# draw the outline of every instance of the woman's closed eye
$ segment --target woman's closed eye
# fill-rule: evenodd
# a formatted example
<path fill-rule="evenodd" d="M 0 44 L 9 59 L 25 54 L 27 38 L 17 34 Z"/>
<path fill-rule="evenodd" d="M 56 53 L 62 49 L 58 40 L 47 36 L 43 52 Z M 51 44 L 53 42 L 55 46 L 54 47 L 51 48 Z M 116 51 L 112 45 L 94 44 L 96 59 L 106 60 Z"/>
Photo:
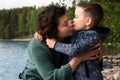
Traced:
<path fill-rule="evenodd" d="M 65 21 L 63 25 L 66 26 L 68 25 L 67 21 Z"/>

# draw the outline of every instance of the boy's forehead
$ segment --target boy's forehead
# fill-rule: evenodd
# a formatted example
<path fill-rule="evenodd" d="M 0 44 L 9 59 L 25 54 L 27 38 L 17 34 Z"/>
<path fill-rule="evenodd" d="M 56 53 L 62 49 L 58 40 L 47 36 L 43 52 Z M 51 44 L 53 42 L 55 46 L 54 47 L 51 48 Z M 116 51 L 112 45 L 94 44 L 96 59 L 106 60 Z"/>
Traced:
<path fill-rule="evenodd" d="M 83 13 L 84 11 L 84 9 L 80 7 L 76 7 L 75 11 L 75 15 L 78 15 Z"/>

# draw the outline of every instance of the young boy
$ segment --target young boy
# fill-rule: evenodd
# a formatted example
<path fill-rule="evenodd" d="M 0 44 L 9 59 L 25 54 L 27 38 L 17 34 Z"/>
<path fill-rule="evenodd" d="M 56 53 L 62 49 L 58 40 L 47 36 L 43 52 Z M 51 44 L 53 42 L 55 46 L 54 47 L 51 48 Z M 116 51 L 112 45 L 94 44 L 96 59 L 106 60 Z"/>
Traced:
<path fill-rule="evenodd" d="M 47 39 L 47 44 L 50 48 L 54 48 L 57 51 L 65 54 L 69 56 L 70 58 L 70 59 L 79 54 L 80 53 L 86 52 L 91 47 L 98 43 L 100 41 L 102 41 L 103 42 L 109 32 L 109 29 L 104 27 L 98 27 L 98 26 L 101 21 L 103 17 L 103 12 L 102 8 L 98 3 L 90 2 L 81 2 L 83 3 L 79 3 L 76 7 L 75 14 L 75 18 L 73 23 L 74 25 L 73 35 L 71 39 L 71 43 L 69 44 L 62 43 L 60 42 L 56 42 L 56 40 L 54 39 Z M 101 61 L 99 60 L 92 60 L 90 61 L 82 62 L 74 73 L 75 80 L 103 80 L 103 76 L 102 75 L 100 66 L 98 66 L 98 63 Z"/>

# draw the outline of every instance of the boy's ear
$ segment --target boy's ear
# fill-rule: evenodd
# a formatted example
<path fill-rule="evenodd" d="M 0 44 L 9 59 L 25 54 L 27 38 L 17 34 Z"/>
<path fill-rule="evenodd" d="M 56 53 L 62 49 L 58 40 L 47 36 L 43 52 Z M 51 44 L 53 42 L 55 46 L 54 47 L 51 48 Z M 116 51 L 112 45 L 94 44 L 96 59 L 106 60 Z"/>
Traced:
<path fill-rule="evenodd" d="M 91 17 L 87 17 L 86 20 L 86 26 L 90 26 L 92 23 L 92 18 Z"/>

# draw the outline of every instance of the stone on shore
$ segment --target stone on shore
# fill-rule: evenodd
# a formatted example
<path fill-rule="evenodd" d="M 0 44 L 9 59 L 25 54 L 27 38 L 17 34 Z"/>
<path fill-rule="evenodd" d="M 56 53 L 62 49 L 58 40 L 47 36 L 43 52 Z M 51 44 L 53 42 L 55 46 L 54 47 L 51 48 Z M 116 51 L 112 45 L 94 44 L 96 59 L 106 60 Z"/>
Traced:
<path fill-rule="evenodd" d="M 117 55 L 113 55 L 103 56 L 103 69 L 102 73 L 104 77 L 104 80 L 120 80 L 120 54 L 115 54 Z"/>

